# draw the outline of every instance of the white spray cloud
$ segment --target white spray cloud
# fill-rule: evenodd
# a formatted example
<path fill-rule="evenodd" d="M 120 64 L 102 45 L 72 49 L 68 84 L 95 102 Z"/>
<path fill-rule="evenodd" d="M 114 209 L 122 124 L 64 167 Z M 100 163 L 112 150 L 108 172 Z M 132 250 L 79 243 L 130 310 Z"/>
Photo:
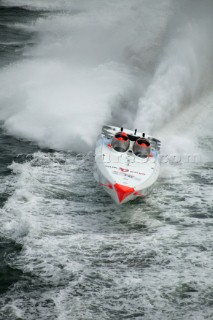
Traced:
<path fill-rule="evenodd" d="M 26 79 L 27 77 L 27 82 L 24 81 L 19 84 L 16 79 L 10 84 L 12 93 L 8 102 L 8 97 L 6 97 L 6 104 L 10 107 L 4 113 L 5 127 L 21 137 L 31 139 L 45 146 L 62 149 L 75 145 L 75 139 L 78 138 L 78 145 L 81 151 L 87 143 L 89 147 L 95 137 L 92 134 L 97 131 L 100 125 L 107 118 L 109 111 L 108 104 L 122 87 L 126 88 L 131 87 L 131 80 L 128 84 L 128 78 L 123 77 L 122 73 L 116 72 L 116 65 L 99 67 L 95 69 L 88 69 L 84 67 L 82 70 L 72 68 L 72 70 L 65 70 L 66 65 L 50 61 L 41 63 L 41 61 L 31 61 L 25 64 L 24 75 L 22 65 L 16 67 L 16 72 Z"/>
<path fill-rule="evenodd" d="M 203 92 L 209 90 L 212 84 L 213 60 L 213 47 L 211 34 L 213 26 L 211 15 L 213 11 L 213 3 L 207 0 L 201 4 L 197 1 L 187 1 L 179 1 L 179 10 L 174 11 L 174 22 L 169 25 L 172 29 L 167 40 L 168 43 L 160 60 L 159 65 L 145 95 L 140 98 L 139 103 L 138 113 L 135 121 L 135 125 L 151 132 L 155 132 L 169 124 L 182 109 L 187 107 L 191 103 L 200 98 Z M 199 109 L 203 109 L 201 105 Z"/>
<path fill-rule="evenodd" d="M 113 1 L 84 0 L 70 1 L 55 0 L 51 2 L 47 1 L 8 0 L 7 5 L 19 5 L 34 9 L 46 9 L 55 11 L 45 18 L 38 19 L 36 23 L 23 25 L 23 30 L 37 31 L 37 45 L 25 50 L 23 60 L 0 70 L 0 120 L 4 120 L 5 128 L 12 134 L 35 141 L 40 145 L 60 149 L 87 150 L 93 146 L 100 129 L 104 123 L 127 126 L 159 134 L 166 125 L 172 133 L 169 123 L 174 123 L 180 112 L 201 95 L 203 91 L 208 89 L 212 79 L 212 69 L 213 53 L 210 35 L 212 28 L 211 12 L 212 4 L 208 0 L 201 6 L 199 1 L 174 1 L 166 0 L 159 2 L 155 0 Z"/>
<path fill-rule="evenodd" d="M 54 13 L 45 18 L 38 19 L 36 23 L 29 26 L 30 30 L 34 29 L 38 34 L 38 44 L 30 49 L 25 50 L 23 61 L 4 68 L 0 74 L 0 119 L 4 121 L 5 127 L 10 133 L 35 141 L 40 145 L 60 149 L 86 150 L 94 144 L 100 128 L 105 122 L 113 122 L 118 125 L 133 123 L 132 111 L 137 107 L 137 100 L 146 83 L 145 79 L 150 72 L 148 66 L 156 58 L 152 48 L 158 48 L 157 41 L 162 35 L 168 20 L 170 0 L 166 0 L 159 4 L 154 1 L 141 0 L 127 1 L 101 1 L 93 0 L 88 2 L 84 0 L 67 2 L 54 0 L 49 6 L 47 1 L 42 2 L 44 9 L 59 9 L 65 13 Z M 38 7 L 42 7 L 41 2 L 18 0 L 15 5 Z M 15 1 L 9 0 L 12 6 Z M 125 105 L 125 117 L 123 106 Z"/>

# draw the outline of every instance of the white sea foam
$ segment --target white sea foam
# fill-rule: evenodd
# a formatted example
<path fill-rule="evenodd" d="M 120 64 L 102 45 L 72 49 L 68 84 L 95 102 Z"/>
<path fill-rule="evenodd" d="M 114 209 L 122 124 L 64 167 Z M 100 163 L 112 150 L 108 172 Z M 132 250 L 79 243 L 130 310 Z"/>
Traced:
<path fill-rule="evenodd" d="M 17 256 L 7 256 L 7 262 L 11 267 L 20 269 L 25 273 L 36 277 L 36 289 L 26 293 L 22 288 L 22 281 L 10 289 L 4 297 L 5 301 L 3 312 L 9 313 L 14 317 L 20 315 L 22 310 L 31 320 L 36 309 L 38 319 L 42 320 L 48 317 L 66 320 L 70 318 L 77 319 L 84 317 L 88 319 L 107 319 L 110 315 L 121 311 L 125 305 L 125 314 L 132 315 L 144 311 L 148 320 L 152 318 L 161 319 L 165 311 L 167 320 L 171 311 L 176 318 L 180 311 L 188 313 L 187 304 L 182 306 L 179 312 L 175 308 L 182 293 L 182 285 L 191 286 L 197 293 L 190 297 L 193 306 L 200 304 L 199 294 L 211 294 L 211 270 L 212 266 L 211 251 L 211 233 L 206 232 L 211 221 L 210 211 L 212 199 L 210 180 L 207 170 L 203 170 L 201 176 L 199 168 L 191 167 L 192 175 L 188 176 L 188 170 L 181 166 L 161 178 L 151 196 L 137 206 L 135 203 L 117 208 L 108 196 L 97 187 L 92 176 L 92 163 L 78 160 L 70 154 L 37 152 L 30 161 L 21 164 L 14 162 L 10 167 L 14 174 L 7 183 L 14 192 L 0 211 L 1 221 L 1 234 L 22 245 L 22 249 Z M 194 175 L 207 181 L 206 185 L 194 183 Z M 209 314 L 210 309 L 206 307 L 199 310 L 201 316 Z M 165 294 L 174 299 L 172 304 Z M 196 208 L 195 212 L 189 208 Z M 189 320 L 193 317 L 189 314 Z M 91 305 L 95 307 L 95 312 Z"/>

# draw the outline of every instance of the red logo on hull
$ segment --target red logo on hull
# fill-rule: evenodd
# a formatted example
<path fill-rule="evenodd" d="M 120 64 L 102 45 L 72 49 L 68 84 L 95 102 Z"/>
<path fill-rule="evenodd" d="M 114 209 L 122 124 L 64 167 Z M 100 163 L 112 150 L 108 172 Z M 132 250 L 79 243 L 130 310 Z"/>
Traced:
<path fill-rule="evenodd" d="M 134 188 L 118 184 L 117 182 L 114 186 L 115 191 L 116 191 L 118 196 L 119 202 L 121 202 L 135 191 Z"/>

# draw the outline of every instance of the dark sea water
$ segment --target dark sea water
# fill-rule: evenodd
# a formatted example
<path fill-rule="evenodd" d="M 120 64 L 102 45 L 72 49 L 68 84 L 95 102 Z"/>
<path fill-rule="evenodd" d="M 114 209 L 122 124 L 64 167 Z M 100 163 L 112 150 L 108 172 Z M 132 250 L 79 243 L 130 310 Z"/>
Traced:
<path fill-rule="evenodd" d="M 0 1 L 0 79 L 1 85 L 0 114 L 1 118 L 0 135 L 0 215 L 1 219 L 0 236 L 0 319 L 5 320 L 99 320 L 106 319 L 121 320 L 125 319 L 146 320 L 194 320 L 213 319 L 213 188 L 212 138 L 211 131 L 206 129 L 211 121 L 213 101 L 211 90 L 207 92 L 200 104 L 183 110 L 183 123 L 177 118 L 177 127 L 190 122 L 187 138 L 191 133 L 196 145 L 196 159 L 187 161 L 188 140 L 171 140 L 187 146 L 180 161 L 162 161 L 162 171 L 153 191 L 147 198 L 118 207 L 96 184 L 93 177 L 93 156 L 94 144 L 89 144 L 87 156 L 80 158 L 73 142 L 68 143 L 70 138 L 68 129 L 66 108 L 46 110 L 38 107 L 44 96 L 48 108 L 48 97 L 52 104 L 56 98 L 51 72 L 54 67 L 58 76 L 64 75 L 62 86 L 58 82 L 59 92 L 72 81 L 62 69 L 60 62 L 69 60 L 69 52 L 64 53 L 60 39 L 64 39 L 65 49 L 69 48 L 69 22 L 74 20 L 75 30 L 71 24 L 72 38 L 79 34 L 89 6 L 87 2 L 81 1 L 81 6 L 74 1 L 70 4 L 61 1 L 28 1 Z M 79 44 L 75 42 L 74 62 L 80 59 L 87 70 Z M 150 61 L 146 60 L 146 66 L 140 65 L 137 55 L 142 49 L 136 46 L 134 59 L 138 62 L 131 68 L 148 68 Z M 46 46 L 47 38 L 50 46 L 54 43 L 55 57 L 51 59 L 51 51 Z M 37 81 L 37 68 L 49 67 Z M 125 39 L 120 36 L 126 32 L 123 25 L 119 35 L 120 47 Z M 85 31 L 84 44 L 94 26 L 92 22 L 89 30 Z M 149 56 L 153 53 L 153 62 L 156 46 L 150 46 Z M 90 5 L 99 10 L 99 2 L 91 1 Z M 148 32 L 144 37 L 144 43 L 152 37 Z M 152 1 L 151 11 L 157 7 L 157 1 Z M 149 9 L 144 1 L 144 11 L 149 15 Z M 27 100 L 23 97 L 23 91 L 29 93 Z M 131 107 L 124 97 L 125 108 Z M 101 62 L 100 53 L 94 58 Z M 115 49 L 117 59 L 123 60 Z M 168 134 L 162 131 L 163 141 Z M 107 23 L 113 23 L 109 14 Z M 87 74 L 85 70 L 84 77 L 87 86 Z M 81 138 L 80 143 L 84 146 L 86 141 Z M 75 20 L 81 11 L 80 20 Z M 62 127 L 57 127 L 56 118 Z M 73 65 L 69 73 L 75 72 Z M 80 121 L 85 117 L 82 111 Z M 58 142 L 52 144 L 52 137 Z M 51 21 L 58 23 L 55 28 Z M 114 77 L 110 66 L 110 76 Z M 88 56 L 91 48 L 88 43 Z M 41 82 L 48 76 L 48 81 Z M 106 120 L 113 119 L 106 115 Z M 163 149 L 164 156 L 168 150 Z M 55 118 L 48 117 L 53 113 Z M 14 84 L 18 89 L 15 93 Z M 111 7 L 105 9 L 113 11 Z M 78 49 L 80 57 L 76 55 Z M 76 119 L 71 126 L 75 126 Z M 114 63 L 113 68 L 118 68 Z"/>

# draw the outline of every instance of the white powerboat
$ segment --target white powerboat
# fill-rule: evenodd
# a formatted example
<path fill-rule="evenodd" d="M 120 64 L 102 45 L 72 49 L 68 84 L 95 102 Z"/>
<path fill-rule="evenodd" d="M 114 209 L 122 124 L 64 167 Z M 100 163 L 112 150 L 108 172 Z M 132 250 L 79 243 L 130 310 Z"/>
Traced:
<path fill-rule="evenodd" d="M 112 198 L 117 204 L 123 204 L 138 197 L 142 197 L 148 194 L 151 188 L 158 177 L 160 169 L 159 153 L 160 149 L 160 141 L 144 133 L 137 132 L 137 128 L 133 131 L 112 126 L 108 126 L 104 125 L 102 129 L 102 133 L 98 136 L 95 153 L 94 176 L 96 180 Z"/>

